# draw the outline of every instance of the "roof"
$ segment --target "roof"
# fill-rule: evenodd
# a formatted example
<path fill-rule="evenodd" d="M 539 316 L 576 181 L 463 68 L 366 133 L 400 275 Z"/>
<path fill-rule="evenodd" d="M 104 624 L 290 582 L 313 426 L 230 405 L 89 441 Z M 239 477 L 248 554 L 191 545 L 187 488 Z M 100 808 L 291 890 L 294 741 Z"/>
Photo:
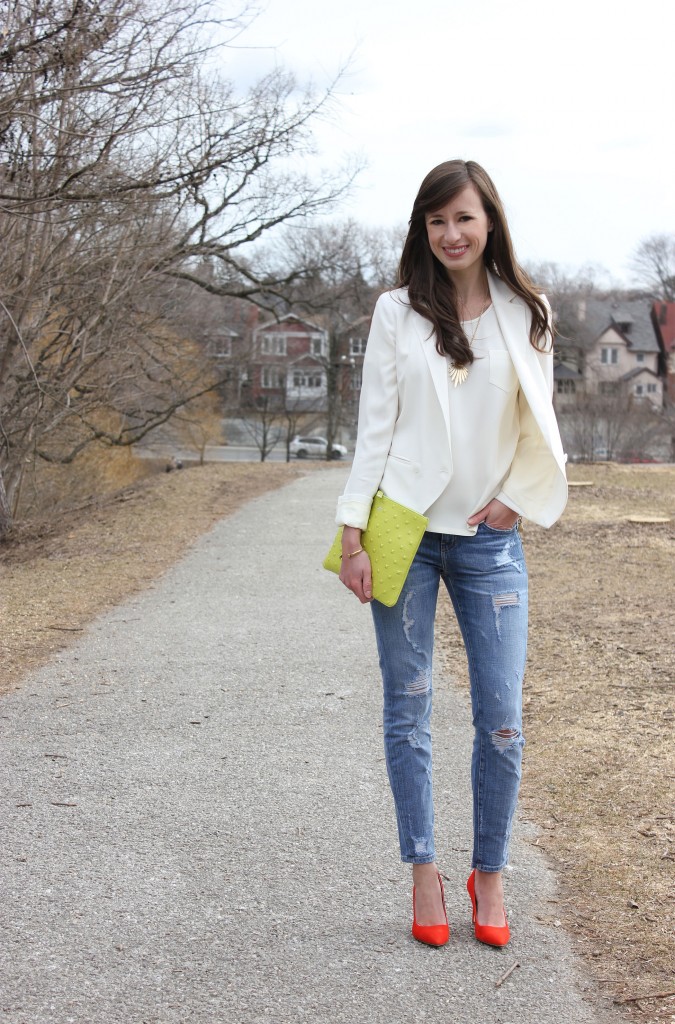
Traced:
<path fill-rule="evenodd" d="M 325 360 L 322 360 L 311 353 L 307 352 L 301 354 L 294 359 L 285 361 L 288 367 L 295 367 L 299 364 L 304 363 L 311 363 L 315 364 L 315 367 L 323 368 L 325 365 Z"/>
<path fill-rule="evenodd" d="M 325 334 L 325 330 L 316 324 L 292 313 L 289 313 L 279 318 L 258 325 L 255 332 L 256 334 L 268 328 L 275 328 L 279 333 L 283 333 L 284 321 L 291 321 L 299 323 L 311 329 L 311 331 L 318 333 Z"/>
<path fill-rule="evenodd" d="M 582 379 L 582 374 L 563 363 L 560 363 L 554 367 L 554 380 L 569 379 Z"/>
<path fill-rule="evenodd" d="M 658 379 L 658 374 L 649 368 L 644 366 L 640 366 L 622 375 L 620 379 L 624 381 L 628 381 L 633 379 L 642 374 L 648 374 Z"/>
<path fill-rule="evenodd" d="M 651 304 L 645 299 L 624 299 L 587 297 L 581 304 L 583 314 L 574 321 L 574 337 L 570 341 L 577 339 L 582 344 L 592 344 L 599 339 L 604 332 L 613 327 L 625 341 L 631 352 L 659 353 L 659 346 L 651 316 Z"/>

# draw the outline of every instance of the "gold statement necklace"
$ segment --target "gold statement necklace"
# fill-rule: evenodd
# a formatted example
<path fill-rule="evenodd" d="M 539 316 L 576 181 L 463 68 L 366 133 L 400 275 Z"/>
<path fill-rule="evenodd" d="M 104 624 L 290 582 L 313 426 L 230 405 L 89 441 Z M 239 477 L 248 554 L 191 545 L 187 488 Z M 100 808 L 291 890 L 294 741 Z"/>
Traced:
<path fill-rule="evenodd" d="M 470 364 L 462 364 L 452 361 L 449 365 L 448 370 L 449 376 L 455 388 L 465 382 L 469 374 Z M 476 336 L 483 315 L 487 309 L 490 303 L 490 298 L 488 297 L 479 314 L 473 333 L 469 342 L 470 349 Z"/>

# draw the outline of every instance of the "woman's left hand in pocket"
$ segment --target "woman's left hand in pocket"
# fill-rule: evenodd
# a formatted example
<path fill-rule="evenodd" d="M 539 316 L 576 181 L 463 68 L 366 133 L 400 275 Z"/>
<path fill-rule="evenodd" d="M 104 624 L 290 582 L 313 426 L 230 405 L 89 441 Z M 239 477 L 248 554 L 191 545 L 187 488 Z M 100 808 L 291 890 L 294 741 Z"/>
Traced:
<path fill-rule="evenodd" d="M 499 500 L 494 498 L 481 509 L 472 515 L 467 521 L 469 526 L 476 526 L 482 523 L 494 528 L 507 531 L 513 528 L 519 517 L 518 513 L 513 510 Z"/>

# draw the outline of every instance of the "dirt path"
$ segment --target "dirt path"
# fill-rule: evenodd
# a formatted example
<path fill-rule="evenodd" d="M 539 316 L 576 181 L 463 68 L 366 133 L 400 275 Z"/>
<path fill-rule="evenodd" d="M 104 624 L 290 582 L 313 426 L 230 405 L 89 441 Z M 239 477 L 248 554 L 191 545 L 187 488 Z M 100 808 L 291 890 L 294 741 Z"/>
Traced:
<path fill-rule="evenodd" d="M 549 532 L 526 525 L 525 542 L 532 587 L 532 625 L 526 693 L 526 764 L 523 797 L 524 812 L 542 828 L 538 844 L 552 857 L 563 884 L 563 897 L 550 916 L 572 931 L 598 979 L 617 1000 L 644 997 L 624 1004 L 627 1013 L 644 1022 L 675 1021 L 675 998 L 649 998 L 675 989 L 673 926 L 675 922 L 675 813 L 672 797 L 675 774 L 672 610 L 675 605 L 675 467 L 571 466 L 570 479 L 592 484 L 573 489 L 564 519 Z M 45 660 L 80 632 L 96 614 L 149 585 L 216 521 L 250 498 L 326 464 L 259 465 L 231 463 L 158 476 L 134 486 L 105 505 L 69 514 L 37 538 L 0 549 L 1 688 L 17 686 L 23 673 Z M 448 605 L 442 607 L 438 630 L 450 672 L 465 686 L 464 656 Z M 652 526 L 628 523 L 629 514 L 671 515 L 672 523 Z"/>

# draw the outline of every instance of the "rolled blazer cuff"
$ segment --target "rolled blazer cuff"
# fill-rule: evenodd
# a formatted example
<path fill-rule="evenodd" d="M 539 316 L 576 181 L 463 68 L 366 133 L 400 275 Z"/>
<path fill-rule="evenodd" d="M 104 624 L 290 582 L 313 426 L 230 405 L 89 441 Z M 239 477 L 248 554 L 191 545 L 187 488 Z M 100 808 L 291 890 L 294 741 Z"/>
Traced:
<path fill-rule="evenodd" d="M 343 496 L 338 499 L 336 520 L 337 526 L 350 526 L 364 530 L 367 525 L 373 498 L 363 495 L 353 494 Z"/>

